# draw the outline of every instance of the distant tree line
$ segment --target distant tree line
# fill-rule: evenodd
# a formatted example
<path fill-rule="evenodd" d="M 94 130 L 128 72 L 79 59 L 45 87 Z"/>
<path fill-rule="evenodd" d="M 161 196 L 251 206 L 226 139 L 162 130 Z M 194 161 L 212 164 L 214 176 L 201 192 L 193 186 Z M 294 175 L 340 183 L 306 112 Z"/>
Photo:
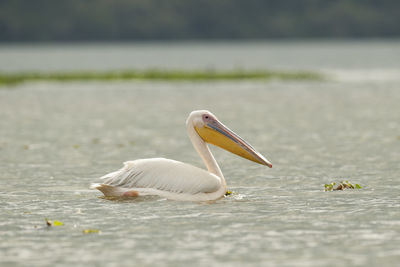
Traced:
<path fill-rule="evenodd" d="M 340 38 L 377 37 L 400 37 L 400 0 L 0 0 L 0 41 L 56 41 L 79 40 L 157 40 L 180 39 L 237 39 L 260 38 L 300 38 L 317 37 Z"/>

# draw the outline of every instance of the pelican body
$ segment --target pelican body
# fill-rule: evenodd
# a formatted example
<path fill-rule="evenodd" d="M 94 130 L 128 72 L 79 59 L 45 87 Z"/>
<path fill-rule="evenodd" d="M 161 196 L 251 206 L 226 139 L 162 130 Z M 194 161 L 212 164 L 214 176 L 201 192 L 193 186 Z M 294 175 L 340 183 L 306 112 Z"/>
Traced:
<path fill-rule="evenodd" d="M 94 184 L 90 187 L 100 190 L 106 197 L 135 197 L 145 195 L 157 195 L 169 199 L 187 201 L 205 201 L 216 200 L 224 196 L 227 191 L 226 182 L 220 168 L 207 145 L 209 143 L 220 147 L 242 157 L 260 164 L 265 165 L 271 168 L 272 164 L 245 141 L 224 125 L 210 112 L 205 110 L 191 112 L 186 122 L 187 131 L 190 139 L 195 149 L 202 159 L 207 169 L 205 170 L 188 164 L 173 160 L 162 158 L 139 159 L 125 162 L 123 168 L 114 172 L 108 174 L 100 178 L 104 181 L 99 184 Z"/>

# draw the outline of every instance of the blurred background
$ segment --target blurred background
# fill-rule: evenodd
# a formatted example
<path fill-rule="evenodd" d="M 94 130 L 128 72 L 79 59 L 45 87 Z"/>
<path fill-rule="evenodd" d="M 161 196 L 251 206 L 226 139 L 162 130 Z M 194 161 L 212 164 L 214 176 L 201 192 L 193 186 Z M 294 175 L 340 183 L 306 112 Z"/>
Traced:
<path fill-rule="evenodd" d="M 17 41 L 87 41 L 194 40 L 304 38 L 392 38 L 400 36 L 400 2 L 395 0 L 339 0 L 335 1 L 317 0 L 280 1 L 276 0 L 253 0 L 249 1 L 235 0 L 214 1 L 210 0 L 173 0 L 169 1 L 151 0 L 89 0 L 85 1 L 73 0 L 39 0 L 35 1 L 17 0 L 1 0 L 0 5 L 0 41 L 6 42 Z"/>
<path fill-rule="evenodd" d="M 243 71 L 268 70 L 285 71 L 289 70 L 304 71 L 319 71 L 346 79 L 394 77 L 398 75 L 398 48 L 400 33 L 400 2 L 395 0 L 352 0 L 327 1 L 323 0 L 301 0 L 297 1 L 257 0 L 246 1 L 234 0 L 212 1 L 173 0 L 169 1 L 149 0 L 90 0 L 86 1 L 72 0 L 40 0 L 36 1 L 16 0 L 0 0 L 0 73 L 95 71 L 147 70 L 152 69 L 185 71 L 196 70 L 218 71 L 235 70 Z M 0 77 L 0 84 L 6 80 Z"/>

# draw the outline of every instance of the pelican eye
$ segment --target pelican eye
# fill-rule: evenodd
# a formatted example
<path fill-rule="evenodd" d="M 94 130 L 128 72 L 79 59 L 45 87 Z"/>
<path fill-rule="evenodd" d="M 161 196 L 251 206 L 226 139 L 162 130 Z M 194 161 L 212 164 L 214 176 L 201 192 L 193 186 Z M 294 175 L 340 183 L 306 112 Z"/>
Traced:
<path fill-rule="evenodd" d="M 209 119 L 209 116 L 207 115 L 204 117 L 207 119 Z"/>

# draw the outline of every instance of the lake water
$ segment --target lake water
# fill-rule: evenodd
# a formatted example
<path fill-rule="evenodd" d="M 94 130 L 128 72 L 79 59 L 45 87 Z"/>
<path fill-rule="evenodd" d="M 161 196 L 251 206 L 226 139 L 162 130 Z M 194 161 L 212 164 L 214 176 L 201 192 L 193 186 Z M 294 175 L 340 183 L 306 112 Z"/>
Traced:
<path fill-rule="evenodd" d="M 0 88 L 0 266 L 76 265 L 105 266 L 396 266 L 400 260 L 400 41 L 341 41 L 225 43 L 105 44 L 25 45 L 0 45 L 0 72 L 126 69 L 130 68 L 213 69 L 276 69 L 317 70 L 329 75 L 326 81 L 147 82 L 143 81 L 99 82 L 38 82 Z M 216 148 L 213 152 L 223 171 L 233 195 L 212 203 L 179 202 L 152 197 L 134 200 L 113 201 L 102 198 L 100 192 L 89 189 L 89 185 L 102 175 L 121 167 L 123 161 L 151 157 L 167 157 L 203 167 L 185 132 L 185 120 L 189 112 L 198 109 L 209 109 L 225 124 L 248 141 L 271 161 L 274 167 L 270 169 Z M 364 186 L 359 190 L 324 192 L 324 184 L 343 180 Z M 45 218 L 62 221 L 64 226 L 46 227 Z M 84 229 L 99 229 L 101 233 L 83 234 Z"/>

